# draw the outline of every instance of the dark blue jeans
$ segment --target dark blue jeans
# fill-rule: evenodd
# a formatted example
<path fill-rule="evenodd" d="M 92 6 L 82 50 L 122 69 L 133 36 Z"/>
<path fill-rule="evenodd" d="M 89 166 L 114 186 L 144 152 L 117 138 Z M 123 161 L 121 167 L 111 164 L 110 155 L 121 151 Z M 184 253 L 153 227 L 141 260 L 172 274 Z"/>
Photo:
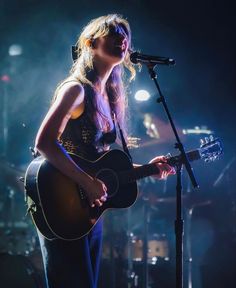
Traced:
<path fill-rule="evenodd" d="M 100 255 L 101 253 L 102 231 L 102 223 L 100 219 L 89 234 L 81 239 L 72 241 L 66 241 L 58 239 L 50 241 L 45 238 L 38 232 L 44 265 L 47 285 L 48 288 L 96 288 L 98 279 Z"/>

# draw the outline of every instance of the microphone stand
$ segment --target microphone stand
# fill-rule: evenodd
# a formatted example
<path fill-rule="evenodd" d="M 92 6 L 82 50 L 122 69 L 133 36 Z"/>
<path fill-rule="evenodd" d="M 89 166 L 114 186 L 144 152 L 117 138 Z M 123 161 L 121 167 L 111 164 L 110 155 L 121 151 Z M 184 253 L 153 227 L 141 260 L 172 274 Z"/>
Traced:
<path fill-rule="evenodd" d="M 179 150 L 180 154 L 180 159 L 175 163 L 176 169 L 177 180 L 176 189 L 176 217 L 175 224 L 176 246 L 176 288 L 183 288 L 183 244 L 184 226 L 184 222 L 182 216 L 182 171 L 184 165 L 192 184 L 194 188 L 199 188 L 198 183 L 197 183 L 191 166 L 189 162 L 183 145 L 181 142 L 174 123 L 170 113 L 165 99 L 162 93 L 159 85 L 157 81 L 157 75 L 153 68 L 157 65 L 153 63 L 146 63 L 151 78 L 154 82 L 159 94 L 159 98 L 157 99 L 157 103 L 162 103 L 163 106 L 166 113 L 172 129 L 176 139 L 175 148 Z"/>

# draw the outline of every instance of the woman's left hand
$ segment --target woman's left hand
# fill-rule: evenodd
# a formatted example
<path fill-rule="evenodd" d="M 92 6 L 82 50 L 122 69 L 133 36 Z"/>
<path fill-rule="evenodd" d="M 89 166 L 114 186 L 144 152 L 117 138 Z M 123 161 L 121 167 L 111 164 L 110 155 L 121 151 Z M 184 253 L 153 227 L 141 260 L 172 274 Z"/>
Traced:
<path fill-rule="evenodd" d="M 167 158 L 164 156 L 158 156 L 154 158 L 148 163 L 155 163 L 157 167 L 158 167 L 160 171 L 159 173 L 152 176 L 153 177 L 160 180 L 165 180 L 169 175 L 173 175 L 176 174 L 175 168 L 167 164 Z"/>

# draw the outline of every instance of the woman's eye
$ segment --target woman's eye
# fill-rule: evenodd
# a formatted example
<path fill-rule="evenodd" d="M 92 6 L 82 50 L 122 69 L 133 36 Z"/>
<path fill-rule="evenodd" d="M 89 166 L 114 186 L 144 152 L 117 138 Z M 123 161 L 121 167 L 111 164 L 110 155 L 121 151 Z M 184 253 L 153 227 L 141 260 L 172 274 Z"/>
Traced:
<path fill-rule="evenodd" d="M 116 27 L 111 27 L 109 33 L 110 36 L 115 36 L 122 35 L 126 37 L 127 37 L 127 35 L 122 27 L 118 27 L 120 26 Z"/>

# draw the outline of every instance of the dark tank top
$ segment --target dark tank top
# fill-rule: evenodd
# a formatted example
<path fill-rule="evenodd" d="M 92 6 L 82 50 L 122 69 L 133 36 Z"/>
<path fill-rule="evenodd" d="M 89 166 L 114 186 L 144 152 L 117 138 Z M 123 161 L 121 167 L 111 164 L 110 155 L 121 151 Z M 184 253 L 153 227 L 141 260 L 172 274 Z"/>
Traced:
<path fill-rule="evenodd" d="M 78 118 L 69 120 L 64 130 L 59 139 L 59 143 L 69 152 L 76 154 L 88 160 L 96 160 L 103 153 L 108 150 L 110 144 L 114 143 L 116 139 L 116 131 L 115 122 L 113 119 L 113 129 L 109 132 L 104 133 L 104 132 L 97 128 L 95 124 L 88 113 L 87 105 L 89 105 L 88 101 L 85 101 L 85 107 L 83 113 Z"/>

